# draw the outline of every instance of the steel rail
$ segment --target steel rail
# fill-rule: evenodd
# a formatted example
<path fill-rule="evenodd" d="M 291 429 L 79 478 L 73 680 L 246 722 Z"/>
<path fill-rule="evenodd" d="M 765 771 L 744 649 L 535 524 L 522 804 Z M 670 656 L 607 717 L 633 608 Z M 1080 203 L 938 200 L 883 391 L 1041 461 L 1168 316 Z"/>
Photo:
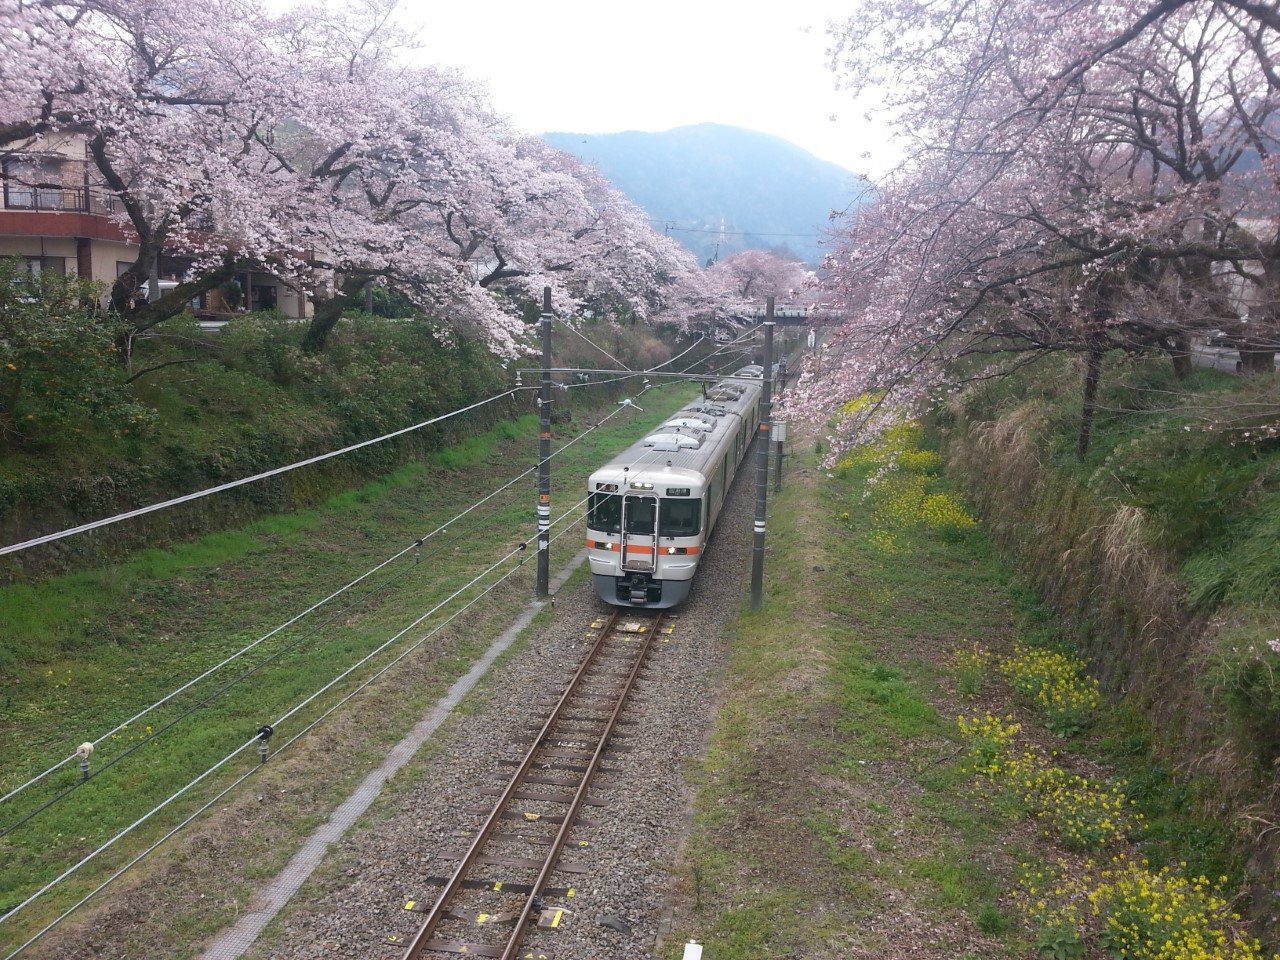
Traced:
<path fill-rule="evenodd" d="M 664 615 L 659 613 L 646 633 L 644 640 L 597 743 L 595 750 L 567 812 L 552 843 L 552 855 L 546 859 L 526 899 L 526 903 L 501 960 L 512 960 L 519 948 L 523 935 L 524 922 L 557 862 L 558 854 L 574 824 L 578 811 L 586 797 L 593 777 L 599 766 L 618 720 L 647 656 Z M 621 611 L 615 611 L 610 626 L 617 620 Z"/>
<path fill-rule="evenodd" d="M 428 945 L 470 870 L 497 828 L 507 805 L 521 787 L 541 748 L 563 716 L 599 656 L 614 636 L 614 630 L 624 611 L 615 609 L 600 631 L 593 645 L 539 731 L 479 832 L 455 869 L 403 955 L 403 960 L 417 960 L 429 949 Z M 525 933 L 524 926 L 547 879 L 554 869 L 565 840 L 586 797 L 591 783 L 639 672 L 645 661 L 661 619 L 660 615 L 646 633 L 626 681 L 618 691 L 614 707 L 598 737 L 597 745 L 576 790 L 539 873 L 514 924 L 511 936 L 501 958 L 511 960 L 518 950 Z"/>

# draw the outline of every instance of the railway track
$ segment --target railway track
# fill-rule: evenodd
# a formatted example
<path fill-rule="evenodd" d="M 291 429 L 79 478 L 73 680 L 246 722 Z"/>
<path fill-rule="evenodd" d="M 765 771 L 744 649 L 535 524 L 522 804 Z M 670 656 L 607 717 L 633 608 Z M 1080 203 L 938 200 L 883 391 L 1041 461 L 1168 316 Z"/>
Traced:
<path fill-rule="evenodd" d="M 458 862 L 450 877 L 435 878 L 441 888 L 433 904 L 410 900 L 405 909 L 425 916 L 413 938 L 387 937 L 389 945 L 403 948 L 403 960 L 464 956 L 536 960 L 548 957 L 539 946 L 574 915 L 575 879 L 588 869 L 568 856 L 571 851 L 583 851 L 588 843 L 575 834 L 594 824 L 588 812 L 609 802 L 593 787 L 597 773 L 606 772 L 605 755 L 623 753 L 626 722 L 622 715 L 655 641 L 671 630 L 672 616 L 619 609 L 591 624 L 592 645 L 559 700 L 542 702 L 552 708 L 545 721 L 532 728 L 527 742 L 519 745 L 514 773 L 505 787 L 481 791 L 498 799 L 476 811 L 488 814 L 478 830 L 465 832 L 459 839 L 462 850 L 436 852 L 436 858 Z"/>

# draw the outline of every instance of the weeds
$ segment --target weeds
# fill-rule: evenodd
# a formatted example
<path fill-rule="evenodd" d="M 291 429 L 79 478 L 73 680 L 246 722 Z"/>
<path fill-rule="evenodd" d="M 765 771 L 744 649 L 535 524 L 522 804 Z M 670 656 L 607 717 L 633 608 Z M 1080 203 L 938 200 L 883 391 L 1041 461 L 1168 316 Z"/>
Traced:
<path fill-rule="evenodd" d="M 1086 727 L 1101 702 L 1097 680 L 1084 674 L 1085 662 L 1054 651 L 1027 647 L 1019 644 L 1015 646 L 1013 655 L 1000 661 L 997 669 L 1018 695 L 1040 712 L 1046 727 L 1060 736 L 1073 736 Z"/>
<path fill-rule="evenodd" d="M 1260 942 L 1245 935 L 1241 916 L 1233 911 L 1224 889 L 1228 877 L 1185 876 L 1168 866 L 1153 868 L 1146 859 L 1132 860 L 1125 843 L 1145 821 L 1125 792 L 1125 782 L 1100 783 L 1063 769 L 1032 745 L 1018 746 L 1023 729 L 1013 716 L 998 717 L 988 712 L 958 717 L 957 725 L 969 748 L 966 772 L 979 778 L 998 795 L 1012 798 L 1042 826 L 1042 834 L 1053 844 L 1088 853 L 1116 851 L 1101 869 L 1091 859 L 1082 866 L 1062 857 L 1052 866 L 1024 863 L 1012 898 L 1022 922 L 1034 930 L 1036 952 L 1049 960 L 1080 960 L 1093 944 L 1115 957 L 1130 960 L 1264 960 Z M 1082 724 L 1088 721 L 1097 704 L 1096 686 L 1080 682 L 1084 663 L 1061 654 L 1018 647 L 1012 657 L 997 661 L 985 646 L 975 643 L 955 651 L 956 673 L 971 675 L 992 665 L 1050 722 L 1068 715 Z"/>

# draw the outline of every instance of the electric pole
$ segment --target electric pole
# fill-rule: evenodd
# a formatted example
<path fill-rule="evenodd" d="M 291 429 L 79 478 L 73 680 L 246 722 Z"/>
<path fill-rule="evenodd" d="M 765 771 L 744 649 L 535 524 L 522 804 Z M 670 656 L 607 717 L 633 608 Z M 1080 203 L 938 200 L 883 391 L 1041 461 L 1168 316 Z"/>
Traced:
<path fill-rule="evenodd" d="M 549 565 L 550 499 L 551 482 L 550 473 L 551 438 L 551 334 L 553 315 L 551 309 L 551 287 L 544 287 L 541 317 L 542 353 L 542 374 L 539 399 L 540 421 L 538 474 L 536 597 L 544 600 L 549 594 Z"/>
<path fill-rule="evenodd" d="M 769 465 L 769 436 L 771 417 L 771 394 L 773 370 L 774 297 L 768 297 L 764 325 L 764 342 L 763 378 L 757 437 L 757 459 L 756 504 L 754 525 L 751 610 L 759 610 L 762 604 L 762 595 Z"/>

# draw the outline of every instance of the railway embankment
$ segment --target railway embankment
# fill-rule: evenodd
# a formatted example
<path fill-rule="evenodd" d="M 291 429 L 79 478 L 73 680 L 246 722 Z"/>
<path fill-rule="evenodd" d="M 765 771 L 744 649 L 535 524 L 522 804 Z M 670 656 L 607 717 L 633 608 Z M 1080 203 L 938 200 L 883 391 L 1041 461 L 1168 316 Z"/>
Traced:
<path fill-rule="evenodd" d="M 1213 956 L 1252 960 L 1273 911 L 1242 817 L 1217 794 L 1217 781 L 1168 752 L 1157 714 L 1145 714 L 1093 633 L 1076 637 L 1073 617 L 1039 599 L 1037 572 L 1013 550 L 1020 521 L 987 513 L 982 489 L 968 503 L 925 432 L 913 426 L 828 468 L 818 435 L 793 430 L 780 491 L 770 491 L 764 608 L 749 610 L 751 462 L 734 492 L 734 517 L 717 529 L 703 578 L 647 676 L 627 749 L 612 758 L 598 823 L 583 833 L 574 901 L 547 953 L 558 960 L 611 956 L 677 958 L 697 939 L 706 959 L 1104 956 L 1108 919 L 1223 935 L 1228 946 Z M 530 596 L 526 563 L 475 622 L 452 624 L 289 752 L 273 751 L 261 773 L 28 953 L 36 958 L 195 957 L 259 901 L 266 885 L 395 743 L 473 663 Z M 344 568 L 374 559 L 390 534 L 419 533 L 469 503 L 516 454 L 508 444 L 448 474 L 456 501 L 442 502 L 438 475 L 417 473 L 284 527 L 264 528 L 215 562 L 193 553 L 169 576 L 156 564 L 100 574 L 60 630 L 84 620 L 114 630 L 114 642 L 57 647 L 58 634 L 8 675 L 9 721 L 63 740 L 115 702 L 245 643 L 245 618 L 268 625 Z M 505 752 L 527 735 L 531 708 L 555 695 L 584 644 L 583 629 L 600 606 L 579 576 L 406 766 L 243 955 L 253 958 L 365 957 L 413 925 L 404 904 L 427 896 L 468 827 L 477 793 L 493 786 Z M 266 697 L 295 693 L 445 591 L 444 571 L 477 569 L 468 547 L 528 526 L 527 490 L 476 529 L 425 553 L 386 585 L 386 608 L 349 607 L 337 623 L 350 631 L 331 641 L 301 640 L 261 689 L 198 715 L 251 734 L 268 714 Z M 39 843 L 20 849 L 18 834 L 0 840 L 30 880 L 55 852 L 68 865 L 110 834 L 105 816 L 175 772 L 201 729 L 167 753 L 158 745 L 90 785 L 61 821 L 38 819 Z M 1124 914 L 1125 893 L 1140 886 L 1195 907 L 1175 913 Z M 1067 488 L 1046 488 L 1039 516 L 1065 523 Z M 602 455 L 573 448 L 576 491 Z M 968 424 L 950 423 L 952 469 L 970 469 L 959 433 Z M 111 870 L 148 843 L 139 837 L 100 858 Z M 1121 561 L 1111 532 L 1099 547 Z M 146 738 L 135 728 L 112 751 Z"/>
<path fill-rule="evenodd" d="M 1277 918 L 1268 870 L 1255 842 L 1259 824 L 1228 804 L 1211 770 L 1177 759 L 1140 689 L 1130 698 L 1105 647 L 1078 643 L 1072 620 L 1040 600 L 1034 575 L 1016 550 L 1019 519 L 989 536 L 939 452 L 918 426 L 907 425 L 829 469 L 797 453 L 770 513 L 769 585 L 762 610 L 742 613 L 732 630 L 727 676 L 707 757 L 697 768 L 694 825 L 679 872 L 671 943 L 697 938 L 716 960 L 774 957 L 1049 957 L 1272 956 L 1265 944 Z M 977 505 L 1012 495 L 996 478 L 971 472 L 975 485 L 988 484 Z M 1044 503 L 1045 522 L 1068 511 L 1059 488 L 1056 514 Z M 964 455 L 953 426 L 952 458 Z M 1115 549 L 1104 525 L 1092 533 Z"/>

